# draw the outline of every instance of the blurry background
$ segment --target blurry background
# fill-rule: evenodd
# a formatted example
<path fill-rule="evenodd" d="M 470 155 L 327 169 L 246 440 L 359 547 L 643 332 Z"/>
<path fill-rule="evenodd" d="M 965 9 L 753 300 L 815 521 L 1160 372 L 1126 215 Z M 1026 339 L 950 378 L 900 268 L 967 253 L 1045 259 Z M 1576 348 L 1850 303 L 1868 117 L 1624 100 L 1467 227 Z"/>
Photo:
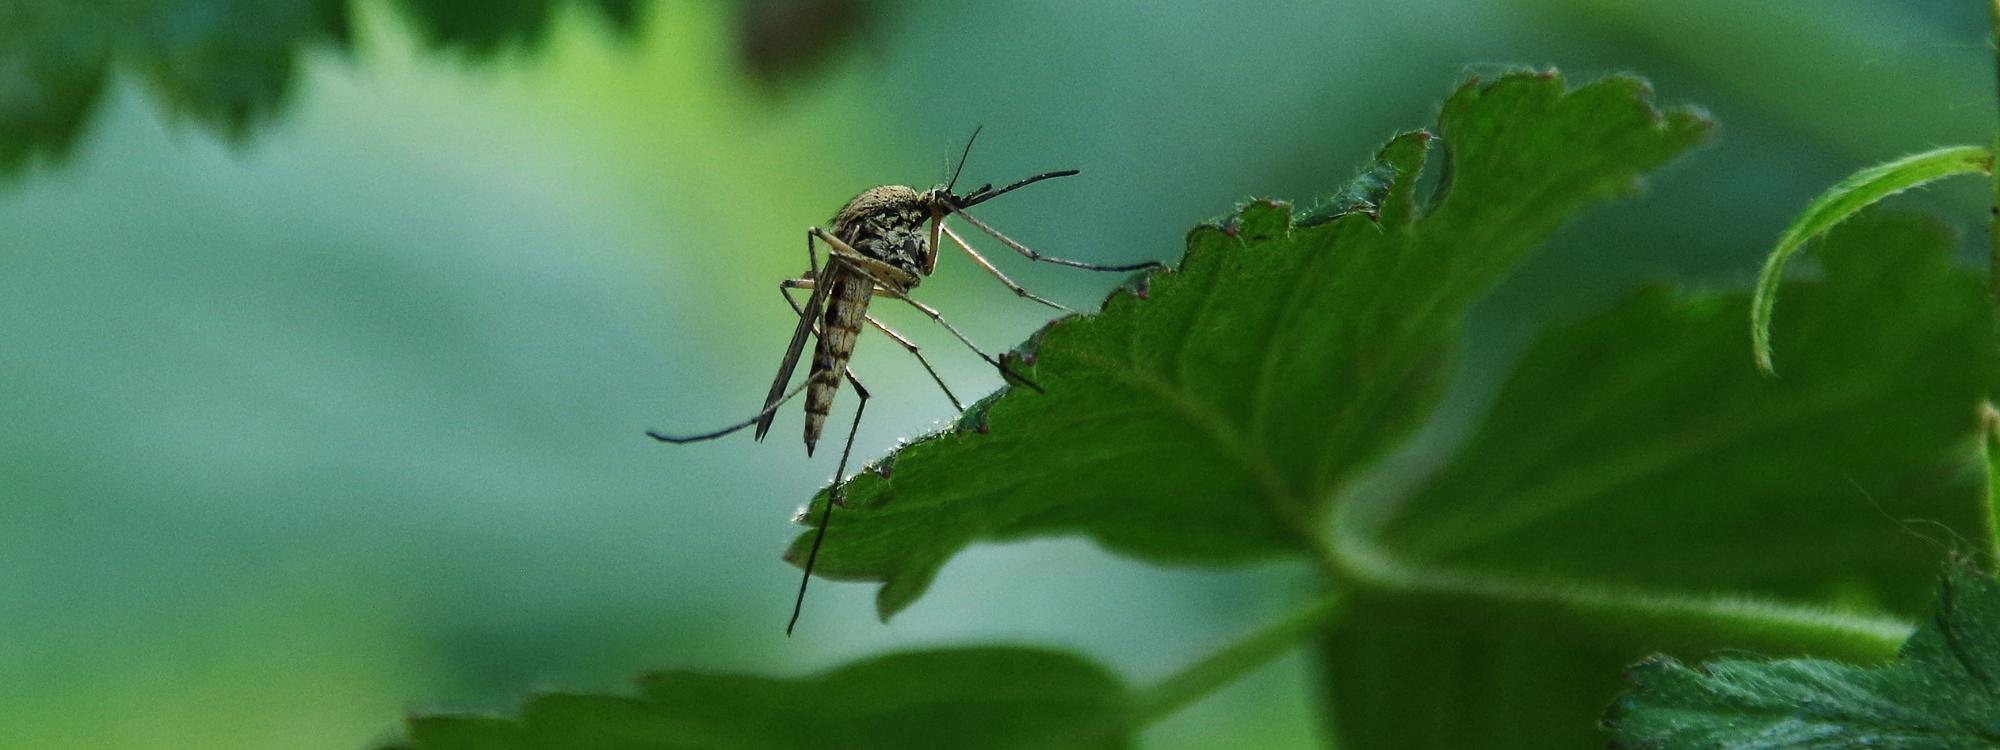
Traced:
<path fill-rule="evenodd" d="M 804 457 L 795 407 L 783 412 L 770 440 L 662 447 L 641 431 L 708 429 L 755 411 L 793 323 L 774 284 L 804 267 L 801 233 L 873 183 L 932 184 L 974 125 L 985 125 L 963 183 L 996 182 L 1070 166 L 1084 174 L 1008 196 L 981 216 L 1043 252 L 1103 262 L 1177 258 L 1185 229 L 1255 195 L 1307 200 L 1332 192 L 1394 131 L 1426 126 L 1455 82 L 1513 64 L 1556 65 L 1575 81 L 1624 70 L 1650 76 L 1663 104 L 1698 102 L 1715 113 L 1722 140 L 1658 175 L 1647 197 L 1588 213 L 1487 301 L 1468 328 L 1461 378 L 1425 445 L 1448 446 L 1534 330 L 1651 279 L 1740 284 L 1802 202 L 1854 168 L 1931 146 L 1987 141 L 1995 122 L 1985 4 L 1968 0 L 1758 0 L 1321 3 L 912 3 L 883 0 L 282 2 L 0 0 L 0 512 L 0 748 L 355 748 L 388 735 L 405 709 L 507 710 L 534 689 L 622 690 L 638 672 L 670 666 L 788 675 L 919 644 L 1001 641 L 1075 648 L 1146 684 L 1275 615 L 1310 585 L 1305 570 L 1279 565 L 1223 573 L 1154 569 L 1071 539 L 979 548 L 951 563 L 926 599 L 886 626 L 873 620 L 872 586 L 816 582 L 797 638 L 782 636 L 797 571 L 777 560 L 796 508 L 833 472 L 834 451 Z M 1316 746 L 1310 671 L 1294 656 L 1147 732 L 1154 748 Z M 952 416 L 948 404 L 904 353 L 869 335 L 855 365 L 878 394 L 856 449 L 871 458 Z M 990 348 L 1012 345 L 1047 316 L 949 253 L 921 293 Z M 943 374 L 969 396 L 998 386 L 988 369 L 918 318 L 890 308 L 884 317 L 929 347 Z M 1028 264 L 994 245 L 995 261 L 1034 290 L 1091 306 L 1115 279 Z M 1972 180 L 1899 200 L 1946 215 L 1977 237 L 1987 201 Z"/>

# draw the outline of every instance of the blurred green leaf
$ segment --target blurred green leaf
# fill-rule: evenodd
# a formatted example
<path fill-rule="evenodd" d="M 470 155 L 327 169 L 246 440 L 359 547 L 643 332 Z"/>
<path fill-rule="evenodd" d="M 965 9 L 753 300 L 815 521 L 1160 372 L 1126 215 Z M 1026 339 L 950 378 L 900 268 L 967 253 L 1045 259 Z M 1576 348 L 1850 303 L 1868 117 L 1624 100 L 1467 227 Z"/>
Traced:
<path fill-rule="evenodd" d="M 400 0 L 409 20 L 420 29 L 426 41 L 436 48 L 461 50 L 476 55 L 491 55 L 514 47 L 529 48 L 539 46 L 545 39 L 555 20 L 571 6 L 580 6 L 594 11 L 618 29 L 629 30 L 635 27 L 645 4 L 640 0 L 486 0 L 482 2 L 466 2 L 462 0 Z"/>
<path fill-rule="evenodd" d="M 1148 296 L 1114 293 L 1101 314 L 1060 319 L 1040 333 L 1032 374 L 1048 393 L 1009 390 L 954 429 L 918 440 L 894 455 L 893 478 L 865 471 L 847 486 L 848 507 L 834 513 L 817 570 L 827 577 L 883 581 L 877 608 L 886 617 L 911 603 L 953 553 L 976 541 L 1083 532 L 1116 550 L 1157 560 L 1218 563 L 1303 553 L 1325 558 L 1318 536 L 1334 493 L 1420 424 L 1438 399 L 1463 310 L 1583 205 L 1634 189 L 1638 177 L 1704 139 L 1709 125 L 1696 111 L 1652 109 L 1644 84 L 1632 78 L 1610 78 L 1569 92 L 1554 73 L 1519 73 L 1461 87 L 1444 106 L 1438 131 L 1450 149 L 1449 189 L 1420 220 L 1412 194 L 1429 136 L 1403 135 L 1383 150 L 1382 163 L 1398 177 L 1373 209 L 1295 227 L 1288 205 L 1261 201 L 1244 208 L 1234 225 L 1196 228 L 1179 270 L 1153 275 Z M 811 541 L 809 533 L 792 544 L 788 557 L 799 561 Z"/>
<path fill-rule="evenodd" d="M 745 71 L 769 86 L 782 83 L 787 77 L 821 67 L 837 51 L 868 29 L 885 7 L 879 0 L 741 0 L 737 13 L 737 43 L 739 59 Z"/>
<path fill-rule="evenodd" d="M 353 3 L 346 0 L 125 0 L 81 3 L 64 0 L 0 0 L 0 172 L 13 172 L 37 155 L 59 157 L 68 153 L 116 70 L 128 72 L 169 110 L 237 139 L 277 112 L 291 90 L 301 49 L 310 45 L 350 48 Z M 639 19 L 639 0 L 510 0 L 494 3 L 466 3 L 443 0 L 404 0 L 402 5 L 433 46 L 489 54 L 512 46 L 537 44 L 566 6 L 576 4 L 594 8 L 617 28 L 630 30 Z"/>
<path fill-rule="evenodd" d="M 792 680 L 687 672 L 663 672 L 644 678 L 637 698 L 560 694 L 531 698 L 516 719 L 454 715 L 417 716 L 408 721 L 408 739 L 398 746 L 410 750 L 615 750 L 630 749 L 747 750 L 790 748 L 1122 748 L 1131 745 L 1130 698 L 1122 685 L 1100 667 L 1068 654 L 1019 648 L 992 647 L 898 653 L 869 659 L 811 677 Z"/>
<path fill-rule="evenodd" d="M 1749 295 L 1646 289 L 1604 314 L 1548 331 L 1525 356 L 1475 435 L 1421 487 L 1364 528 L 1343 528 L 1343 551 L 1372 546 L 1387 558 L 1360 577 L 1380 590 L 1352 599 L 1346 624 L 1325 639 L 1325 667 L 1347 747 L 1585 748 L 1598 745 L 1590 718 L 1615 695 L 1617 671 L 1648 653 L 1734 648 L 1864 658 L 1886 654 L 1899 637 L 1871 636 L 1870 613 L 1914 618 L 1946 548 L 1987 549 L 1975 409 L 1994 374 L 1989 313 L 1980 276 L 1951 265 L 1952 233 L 1934 222 L 1869 213 L 1831 232 L 1823 249 L 1824 280 L 1788 282 L 1789 314 L 1779 320 L 1785 378 L 1765 378 L 1747 361 L 1748 343 L 1740 333 Z M 1708 617 L 1737 618 L 1727 628 L 1706 624 Z M 1815 622 L 1837 627 L 1815 635 Z"/>
<path fill-rule="evenodd" d="M 1954 175 L 1992 172 L 1993 153 L 1983 146 L 1958 146 L 1924 152 L 1863 169 L 1835 184 L 1808 204 L 1804 211 L 1788 226 L 1761 269 L 1751 310 L 1751 328 L 1756 364 L 1766 372 L 1775 373 L 1772 360 L 1771 327 L 1773 310 L 1787 261 L 1808 242 L 1871 205 L 1894 194 Z"/>
<path fill-rule="evenodd" d="M 1981 538 L 1977 457 L 1971 446 L 1980 424 L 1977 406 L 1995 371 L 1983 282 L 1951 262 L 1952 231 L 1935 221 L 1869 213 L 1834 231 L 1823 250 L 1824 279 L 1787 283 L 1784 293 L 1797 303 L 1778 330 L 1797 345 L 1780 352 L 1785 378 L 1762 378 L 1749 363 L 1739 325 L 1746 301 L 1741 293 L 1681 293 L 1663 285 L 1640 292 L 1603 314 L 1550 329 L 1523 358 L 1476 433 L 1379 527 L 1378 544 L 1425 565 L 1554 576 L 1569 580 L 1693 590 L 1720 587 L 1796 600 L 1824 598 L 1829 574 L 1846 578 L 1842 593 L 1912 616 L 1918 612 L 1937 557 L 1953 532 Z M 1907 533 L 1892 519 L 1922 518 L 1944 526 Z"/>
<path fill-rule="evenodd" d="M 1816 659 L 1716 661 L 1692 669 L 1666 656 L 1655 657 L 1632 668 L 1627 676 L 1634 687 L 1618 699 L 1604 719 L 1615 735 L 1611 747 L 1668 750 L 1747 750 L 1769 748 L 1814 748 L 1820 750 L 1980 750 L 2000 746 L 2000 584 L 1964 565 L 1947 572 L 1928 622 L 1901 648 L 1902 661 L 1888 667 L 1869 668 Z"/>

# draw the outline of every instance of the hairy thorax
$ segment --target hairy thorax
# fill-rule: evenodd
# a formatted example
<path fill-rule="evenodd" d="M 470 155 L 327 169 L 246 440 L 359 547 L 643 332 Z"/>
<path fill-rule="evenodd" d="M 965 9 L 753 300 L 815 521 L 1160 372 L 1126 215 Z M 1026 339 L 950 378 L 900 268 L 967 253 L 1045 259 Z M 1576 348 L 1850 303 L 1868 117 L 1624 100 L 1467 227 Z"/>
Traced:
<path fill-rule="evenodd" d="M 930 252 L 927 223 L 932 219 L 932 198 L 907 186 L 886 185 L 872 188 L 853 198 L 832 220 L 832 233 L 862 254 L 908 272 L 915 280 L 927 275 Z"/>

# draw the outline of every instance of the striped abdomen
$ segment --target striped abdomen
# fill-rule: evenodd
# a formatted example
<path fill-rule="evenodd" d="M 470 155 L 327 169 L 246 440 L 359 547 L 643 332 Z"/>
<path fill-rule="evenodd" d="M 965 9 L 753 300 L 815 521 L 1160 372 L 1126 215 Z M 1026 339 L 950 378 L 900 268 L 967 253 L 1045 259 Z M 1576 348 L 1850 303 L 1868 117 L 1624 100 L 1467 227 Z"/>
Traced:
<path fill-rule="evenodd" d="M 809 456 L 821 435 L 823 426 L 845 373 L 861 328 L 864 324 L 874 284 L 864 275 L 835 265 L 825 279 L 830 285 L 809 375 L 806 394 L 804 438 Z"/>

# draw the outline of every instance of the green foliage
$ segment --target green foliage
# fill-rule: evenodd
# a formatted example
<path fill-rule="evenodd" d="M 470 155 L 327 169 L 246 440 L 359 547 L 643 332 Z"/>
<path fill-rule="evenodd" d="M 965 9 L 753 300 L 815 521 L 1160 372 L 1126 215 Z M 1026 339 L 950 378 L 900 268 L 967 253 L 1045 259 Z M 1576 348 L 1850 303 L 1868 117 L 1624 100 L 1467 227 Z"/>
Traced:
<path fill-rule="evenodd" d="M 858 732 L 846 719 L 942 712 L 935 699 L 969 707 L 963 735 L 920 737 L 935 745 L 1048 746 L 1055 736 L 1089 745 L 1116 742 L 1302 640 L 1317 637 L 1334 732 L 1343 748 L 1597 747 L 1594 718 L 1616 694 L 1619 667 L 1653 652 L 1689 654 L 1730 646 L 1769 654 L 1878 659 L 1892 652 L 1937 561 L 1957 539 L 1987 546 L 1973 408 L 1992 381 L 1991 325 L 1978 278 L 1949 264 L 1950 234 L 1932 222 L 1863 215 L 1827 235 L 1823 279 L 1789 281 L 1784 380 L 1764 378 L 1747 361 L 1741 330 L 1751 294 L 1646 289 L 1601 314 L 1555 328 L 1529 350 L 1474 436 L 1405 495 L 1357 493 L 1354 486 L 1436 409 L 1461 318 L 1472 303 L 1580 207 L 1633 189 L 1640 176 L 1702 140 L 1708 123 L 1692 110 L 1654 111 L 1640 82 L 1616 77 L 1570 91 L 1552 74 L 1519 74 L 1460 88 L 1443 109 L 1437 132 L 1399 135 L 1326 209 L 1295 217 L 1284 203 L 1253 201 L 1226 222 L 1193 230 L 1183 263 L 1112 295 L 1101 313 L 1055 321 L 1019 353 L 1046 394 L 1013 388 L 983 402 L 952 429 L 916 441 L 849 482 L 818 562 L 823 575 L 883 582 L 877 608 L 885 617 L 911 604 L 954 553 L 977 541 L 1077 533 L 1146 560 L 1213 565 L 1286 557 L 1312 562 L 1330 590 L 1279 623 L 1127 698 L 1106 679 L 1044 680 L 1042 673 L 1100 674 L 1069 657 L 986 650 L 985 678 L 951 677 L 919 660 L 863 663 L 871 685 L 938 687 L 873 693 L 874 712 L 846 708 L 843 684 L 814 684 L 773 704 L 807 705 L 815 695 L 845 708 L 798 720 Z M 580 742 L 581 732 L 617 731 L 625 743 L 679 747 L 683 712 L 728 718 L 730 732 L 782 732 L 790 719 L 755 712 L 720 687 L 663 700 L 651 683 L 641 699 L 552 697 L 530 703 L 521 720 L 415 719 L 418 747 L 451 747 L 442 731 L 466 733 L 465 747 Z M 995 720 L 991 705 L 1039 694 L 1042 681 L 1074 711 L 1036 711 L 1044 720 Z M 1429 206 L 1415 196 L 1426 155 L 1442 141 L 1452 170 Z M 924 729 L 885 721 L 848 744 L 891 746 Z M 824 747 L 827 735 L 776 735 L 767 742 Z M 797 561 L 811 541 L 807 533 L 787 553 Z M 715 677 L 718 685 L 775 683 Z"/>
<path fill-rule="evenodd" d="M 0 69 L 8 72 L 0 86 L 0 172 L 13 172 L 37 154 L 61 156 L 72 146 L 117 69 L 128 72 L 172 112 L 238 139 L 276 112 L 292 87 L 301 49 L 312 45 L 351 48 L 354 3 L 347 0 L 271 0 L 260 2 L 229 2 L 222 0 L 127 0 L 80 3 L 67 0 L 20 0 L 0 6 Z M 577 4 L 594 8 L 620 29 L 631 29 L 638 19 L 638 0 L 513 0 L 475 5 L 434 0 L 403 0 L 402 7 L 436 49 L 460 49 L 479 55 L 538 42 L 564 7 Z"/>
<path fill-rule="evenodd" d="M 1875 511 L 1939 521 L 1954 529 L 1979 529 L 1976 478 L 1964 441 L 1979 428 L 1976 404 L 1992 372 L 1993 356 L 1978 343 L 1988 325 L 1980 280 L 1950 263 L 1951 232 L 1935 222 L 1870 214 L 1838 229 L 1823 248 L 1825 278 L 1786 286 L 1799 310 L 1780 329 L 1797 347 L 1784 352 L 1785 379 L 1760 378 L 1743 363 L 1746 344 L 1736 323 L 1745 306 L 1740 293 L 1682 294 L 1661 286 L 1638 293 L 1603 314 L 1553 328 L 1526 354 L 1477 433 L 1382 525 L 1379 542 L 1425 564 L 1687 590 L 1718 587 L 1776 597 L 1807 598 L 1828 593 L 1798 571 L 1851 572 L 1844 594 L 1913 614 L 1923 604 L 1922 589 L 1905 585 L 1932 576 L 1937 542 L 1902 533 Z M 1891 248 L 1898 258 L 1869 257 Z"/>
<path fill-rule="evenodd" d="M 852 664 L 813 677 L 791 680 L 668 671 L 643 678 L 637 698 L 555 694 L 530 699 L 517 720 L 454 714 L 410 719 L 404 750 L 621 750 L 660 749 L 742 750 L 825 747 L 880 748 L 1120 748 L 1130 746 L 1129 697 L 1117 681 L 1096 666 L 1064 654 L 1016 648 L 975 648 L 891 654 Z"/>
<path fill-rule="evenodd" d="M 1568 92 L 1553 74 L 1519 74 L 1461 88 L 1444 107 L 1437 131 L 1451 151 L 1450 187 L 1421 218 L 1412 192 L 1431 138 L 1418 132 L 1394 139 L 1364 178 L 1378 186 L 1368 212 L 1352 211 L 1313 226 L 1294 226 L 1288 205 L 1254 202 L 1230 225 L 1197 227 L 1179 269 L 1152 276 L 1147 295 L 1114 293 L 1100 314 L 1060 319 L 1039 334 L 1030 372 L 1048 393 L 1013 388 L 961 427 L 913 442 L 896 453 L 891 477 L 865 471 L 846 487 L 847 506 L 834 514 L 816 569 L 826 577 L 884 581 L 877 607 L 885 618 L 914 601 L 949 557 L 972 542 L 1064 533 L 1087 533 L 1115 550 L 1161 561 L 1219 563 L 1287 555 L 1322 556 L 1320 535 L 1334 494 L 1419 425 L 1440 394 L 1462 312 L 1578 207 L 1631 189 L 1637 178 L 1704 138 L 1709 124 L 1693 110 L 1654 111 L 1637 80 L 1616 77 Z M 806 533 L 789 554 L 799 561 L 811 540 Z"/>
<path fill-rule="evenodd" d="M 1760 272 L 1751 313 L 1751 326 L 1757 365 L 1765 371 L 1774 374 L 1770 328 L 1778 290 L 1787 261 L 1809 241 L 1876 202 L 1895 194 L 1951 175 L 1992 173 L 1993 155 L 1988 148 L 1976 146 L 1942 148 L 1909 156 L 1864 169 L 1837 183 L 1812 201 L 1785 231 Z"/>
<path fill-rule="evenodd" d="M 1950 263 L 1951 233 L 1933 222 L 1865 214 L 1831 233 L 1822 252 L 1826 278 L 1786 284 L 1795 312 L 1781 320 L 1783 379 L 1765 378 L 1749 365 L 1741 324 L 1750 302 L 1746 293 L 1677 293 L 1664 287 L 1641 291 L 1604 313 L 1550 330 L 1526 353 L 1481 426 L 1457 453 L 1408 496 L 1364 524 L 1341 527 L 1344 548 L 1373 550 L 1361 573 L 1378 595 L 1356 598 L 1342 627 L 1325 639 L 1325 663 L 1345 731 L 1361 747 L 1587 748 L 1597 741 L 1590 720 L 1615 692 L 1621 668 L 1655 651 L 1696 654 L 1720 647 L 1875 659 L 1902 637 L 1879 613 L 1914 618 L 1945 548 L 1983 537 L 1975 408 L 1993 372 L 1982 280 Z M 1840 616 L 1814 604 L 1862 614 Z"/>
<path fill-rule="evenodd" d="M 1974 750 L 2000 746 L 2000 697 L 1993 679 L 2000 674 L 2000 584 L 1965 565 L 1951 570 L 1940 587 L 1929 621 L 1902 647 L 1899 663 L 1873 668 L 1812 659 L 1764 660 L 1733 659 L 1708 663 L 1694 670 L 1669 657 L 1657 657 L 1632 668 L 1627 675 L 1634 687 L 1617 701 L 1605 719 L 1614 734 L 1613 747 L 1664 750 L 1746 750 L 1768 748 L 1813 748 L 1819 750 Z"/>

